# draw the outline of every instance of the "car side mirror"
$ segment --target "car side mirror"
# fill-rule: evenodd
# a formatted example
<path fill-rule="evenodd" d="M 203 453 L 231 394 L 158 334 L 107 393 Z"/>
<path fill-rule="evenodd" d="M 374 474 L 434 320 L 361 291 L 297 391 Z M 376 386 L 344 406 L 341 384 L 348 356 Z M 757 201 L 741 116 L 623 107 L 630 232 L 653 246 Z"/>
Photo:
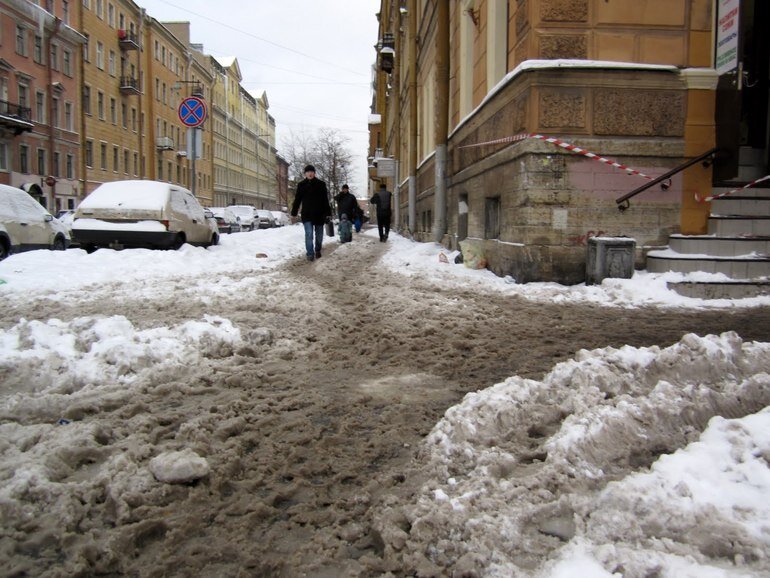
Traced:
<path fill-rule="evenodd" d="M 52 221 L 54 217 L 52 215 L 48 214 L 47 213 L 44 217 L 44 221 L 46 222 L 50 222 Z"/>
<path fill-rule="evenodd" d="M 214 215 L 212 211 L 208 209 L 204 209 L 204 214 L 206 218 L 214 218 Z"/>

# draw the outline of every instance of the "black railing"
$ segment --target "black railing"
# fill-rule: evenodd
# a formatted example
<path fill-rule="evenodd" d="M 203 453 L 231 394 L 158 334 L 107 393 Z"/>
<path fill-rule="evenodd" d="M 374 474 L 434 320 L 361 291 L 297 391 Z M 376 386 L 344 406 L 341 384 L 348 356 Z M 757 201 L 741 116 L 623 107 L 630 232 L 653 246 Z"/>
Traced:
<path fill-rule="evenodd" d="M 635 196 L 658 184 L 668 180 L 673 176 L 699 162 L 703 162 L 704 167 L 708 167 L 719 149 L 715 147 L 683 163 L 625 195 L 617 199 L 616 202 L 620 211 L 624 211 L 630 207 L 630 199 Z"/>
<path fill-rule="evenodd" d="M 12 103 L 4 100 L 0 100 L 0 115 L 10 117 L 27 122 L 31 122 L 31 108 L 22 106 L 17 103 Z"/>

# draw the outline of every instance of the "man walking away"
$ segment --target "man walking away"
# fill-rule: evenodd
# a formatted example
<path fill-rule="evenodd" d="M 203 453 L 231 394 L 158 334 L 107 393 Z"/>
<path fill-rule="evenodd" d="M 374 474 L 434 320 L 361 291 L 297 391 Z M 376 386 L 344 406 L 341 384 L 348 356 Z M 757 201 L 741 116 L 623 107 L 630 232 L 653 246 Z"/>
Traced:
<path fill-rule="evenodd" d="M 389 234 L 391 218 L 391 207 L 392 193 L 386 189 L 386 185 L 381 182 L 379 191 L 370 199 L 370 203 L 376 204 L 376 215 L 380 239 L 381 243 L 386 241 Z"/>
<path fill-rule="evenodd" d="M 304 169 L 305 179 L 298 184 L 291 212 L 292 221 L 295 222 L 301 205 L 301 220 L 304 226 L 306 251 L 308 262 L 321 257 L 324 223 L 331 218 L 331 211 L 326 184 L 319 179 L 315 178 L 315 169 L 313 165 L 307 165 Z"/>
<path fill-rule="evenodd" d="M 359 209 L 358 205 L 358 201 L 354 195 L 350 193 L 348 185 L 344 184 L 341 189 L 341 193 L 334 197 L 337 204 L 337 210 L 340 221 L 342 220 L 342 214 L 347 215 L 350 220 L 354 219 Z M 356 229 L 360 231 L 360 224 Z"/>

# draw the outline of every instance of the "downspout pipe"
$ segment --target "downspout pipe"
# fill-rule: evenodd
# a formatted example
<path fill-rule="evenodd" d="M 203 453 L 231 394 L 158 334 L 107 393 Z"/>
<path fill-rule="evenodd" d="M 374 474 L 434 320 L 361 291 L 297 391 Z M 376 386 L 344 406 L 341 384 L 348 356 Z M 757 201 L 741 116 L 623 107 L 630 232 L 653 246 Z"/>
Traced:
<path fill-rule="evenodd" d="M 416 213 L 417 181 L 416 177 L 417 159 L 417 140 L 418 136 L 417 115 L 418 108 L 417 95 L 417 28 L 419 20 L 417 16 L 417 0 L 409 0 L 408 9 L 409 18 L 408 29 L 409 68 L 408 73 L 409 120 L 408 165 L 408 229 L 411 236 L 415 234 L 417 221 Z"/>
<path fill-rule="evenodd" d="M 48 92 L 48 157 L 46 165 L 49 175 L 53 175 L 53 165 L 55 153 L 55 130 L 53 111 L 54 93 L 52 64 L 51 59 L 51 51 L 52 41 L 59 33 L 62 24 L 62 20 L 54 16 L 53 27 L 50 33 L 45 35 L 44 57 L 47 64 L 46 68 Z M 55 207 L 56 199 L 56 180 L 55 178 L 50 186 L 51 192 L 51 206 L 47 208 L 55 214 L 57 208 Z M 44 180 L 47 175 L 40 175 Z"/>
<path fill-rule="evenodd" d="M 433 240 L 438 243 L 442 242 L 447 231 L 447 155 L 449 106 L 449 56 L 450 52 L 449 41 L 449 5 L 448 1 L 439 0 L 437 4 L 436 59 L 436 99 L 435 140 L 436 144 L 435 165 L 435 184 L 434 207 Z"/>

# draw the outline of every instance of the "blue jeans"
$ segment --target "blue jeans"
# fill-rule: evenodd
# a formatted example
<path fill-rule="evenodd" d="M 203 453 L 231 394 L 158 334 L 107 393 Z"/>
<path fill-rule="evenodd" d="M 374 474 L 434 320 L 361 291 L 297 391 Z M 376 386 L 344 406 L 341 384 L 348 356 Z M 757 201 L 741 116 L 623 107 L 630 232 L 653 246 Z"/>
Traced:
<path fill-rule="evenodd" d="M 305 234 L 306 253 L 308 257 L 315 257 L 315 253 L 320 252 L 322 247 L 323 234 L 324 224 L 315 225 L 309 221 L 304 221 L 303 223 Z M 314 233 L 315 235 L 315 241 L 314 238 Z"/>

